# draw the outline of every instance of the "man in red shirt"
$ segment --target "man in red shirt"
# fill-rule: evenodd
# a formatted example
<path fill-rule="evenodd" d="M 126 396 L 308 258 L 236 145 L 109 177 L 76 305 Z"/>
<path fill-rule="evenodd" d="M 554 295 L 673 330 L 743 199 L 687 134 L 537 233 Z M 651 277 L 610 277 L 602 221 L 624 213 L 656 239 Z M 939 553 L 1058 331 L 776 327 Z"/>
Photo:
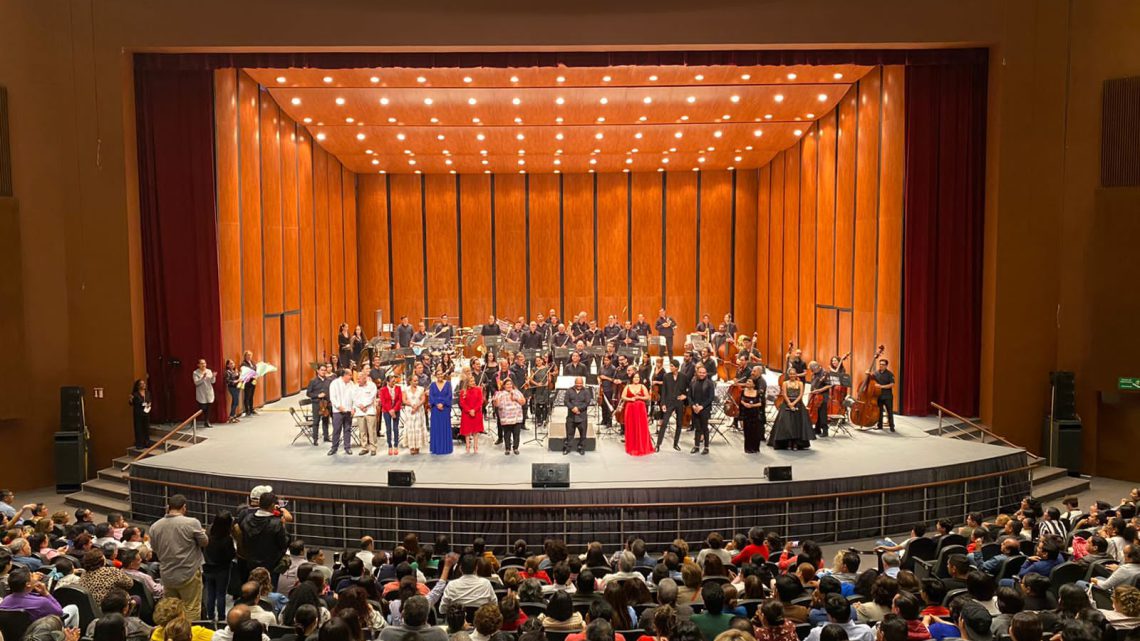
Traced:
<path fill-rule="evenodd" d="M 748 533 L 749 543 L 732 558 L 732 564 L 739 567 L 744 563 L 750 562 L 753 556 L 758 554 L 762 556 L 766 562 L 769 557 L 770 551 L 766 543 L 766 532 L 758 526 L 753 526 Z"/>

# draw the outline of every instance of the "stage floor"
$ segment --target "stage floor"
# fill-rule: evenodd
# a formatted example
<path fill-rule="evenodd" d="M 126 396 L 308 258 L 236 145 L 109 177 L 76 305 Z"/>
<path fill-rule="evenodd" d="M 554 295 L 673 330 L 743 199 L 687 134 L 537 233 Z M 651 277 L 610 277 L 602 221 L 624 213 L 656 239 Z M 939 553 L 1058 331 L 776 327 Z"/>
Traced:
<path fill-rule="evenodd" d="M 494 444 L 494 423 L 480 439 L 478 454 L 466 454 L 462 443 L 456 441 L 454 454 L 439 457 L 426 453 L 413 456 L 405 449 L 397 456 L 387 456 L 383 448 L 377 456 L 343 455 L 327 456 L 328 444 L 313 445 L 302 438 L 292 443 L 298 430 L 288 411 L 302 396 L 295 395 L 266 406 L 258 416 L 198 431 L 205 441 L 141 461 L 136 466 L 208 476 L 218 475 L 255 482 L 293 482 L 361 486 L 385 486 L 389 469 L 415 470 L 416 488 L 503 490 L 530 489 L 532 463 L 571 463 L 571 489 L 698 487 L 767 483 L 763 476 L 765 466 L 792 465 L 796 482 L 875 476 L 965 464 L 1010 455 L 1015 449 L 933 436 L 925 432 L 938 418 L 896 417 L 897 432 L 852 429 L 850 434 L 817 439 L 807 451 L 778 451 L 764 446 L 759 454 L 744 454 L 742 433 L 722 427 L 726 440 L 714 435 L 709 455 L 691 454 L 692 431 L 682 433 L 680 453 L 671 448 L 672 433 L 667 434 L 661 452 L 642 457 L 628 457 L 619 438 L 598 435 L 597 450 L 582 455 L 548 451 L 545 443 L 526 442 L 535 432 L 525 429 L 519 456 L 507 456 Z M 566 410 L 556 410 L 553 421 L 562 422 Z"/>

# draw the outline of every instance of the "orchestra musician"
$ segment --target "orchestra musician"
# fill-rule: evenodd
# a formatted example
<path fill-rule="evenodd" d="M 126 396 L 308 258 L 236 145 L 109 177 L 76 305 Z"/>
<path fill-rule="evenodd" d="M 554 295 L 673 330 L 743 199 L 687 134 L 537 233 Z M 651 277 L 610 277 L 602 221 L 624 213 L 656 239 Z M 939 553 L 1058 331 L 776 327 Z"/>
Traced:
<path fill-rule="evenodd" d="M 551 344 L 553 348 L 562 349 L 568 349 L 572 347 L 571 338 L 570 334 L 567 332 L 564 324 L 558 322 L 556 329 L 553 333 L 551 339 Z M 561 371 L 568 359 L 564 357 L 555 358 L 555 367 L 556 371 Z"/>
<path fill-rule="evenodd" d="M 343 369 L 347 369 L 351 367 L 352 355 L 352 340 L 349 331 L 349 327 L 347 323 L 341 323 L 338 328 L 338 334 L 337 338 L 338 346 L 337 367 Z"/>
<path fill-rule="evenodd" d="M 455 328 L 451 325 L 447 314 L 442 314 L 439 319 L 439 322 L 435 323 L 432 328 L 432 337 L 443 339 L 450 343 L 454 337 L 455 333 Z"/>
<path fill-rule="evenodd" d="M 676 326 L 675 320 L 666 314 L 666 309 L 659 309 L 658 317 L 655 322 L 655 328 L 659 336 L 665 338 L 665 353 L 671 358 L 674 353 L 673 339 Z"/>
<path fill-rule="evenodd" d="M 888 368 L 889 363 L 888 359 L 879 359 L 878 368 L 874 375 L 874 379 L 881 389 L 878 399 L 879 417 L 876 423 L 876 429 L 882 429 L 883 418 L 885 414 L 891 432 L 895 432 L 893 409 L 893 389 L 895 385 L 895 376 Z"/>
<path fill-rule="evenodd" d="M 734 322 L 732 313 L 725 313 L 723 321 L 725 331 L 729 337 L 735 337 L 738 332 L 738 325 Z"/>
<path fill-rule="evenodd" d="M 397 347 L 403 349 L 411 347 L 412 340 L 414 333 L 414 327 L 409 323 L 407 315 L 402 315 L 399 319 L 399 323 L 394 330 L 394 334 Z M 413 357 L 408 355 L 405 359 L 405 371 L 410 370 L 413 363 Z"/>
<path fill-rule="evenodd" d="M 717 369 L 715 360 L 712 355 L 712 351 L 709 347 L 701 348 L 700 355 L 700 365 L 706 368 L 706 372 L 715 373 Z"/>
<path fill-rule="evenodd" d="M 525 350 L 540 350 L 543 348 L 545 341 L 543 334 L 539 331 L 539 324 L 535 321 L 531 321 L 526 330 L 522 332 L 520 340 L 520 347 Z"/>
<path fill-rule="evenodd" d="M 507 340 L 514 342 L 520 342 L 524 331 L 522 319 L 520 319 L 513 324 L 511 328 L 507 333 Z"/>
<path fill-rule="evenodd" d="M 550 400 L 550 385 L 552 373 L 551 369 L 547 364 L 546 359 L 541 356 L 536 356 L 534 363 L 534 367 L 526 382 L 526 386 L 530 393 L 530 404 L 533 408 L 535 424 L 544 424 L 549 420 Z"/>
<path fill-rule="evenodd" d="M 480 334 L 482 336 L 498 336 L 502 334 L 502 331 L 495 316 L 493 314 L 488 317 L 488 322 L 482 326 Z"/>
<path fill-rule="evenodd" d="M 635 346 L 638 342 L 638 334 L 631 321 L 626 320 L 618 334 L 617 339 L 620 343 L 626 346 Z"/>
<path fill-rule="evenodd" d="M 619 381 L 618 377 L 619 372 L 617 363 L 608 359 L 603 359 L 603 363 L 599 370 L 598 378 L 601 384 L 603 400 L 601 404 L 602 416 L 601 425 L 605 427 L 613 427 L 612 414 L 616 404 L 615 400 L 615 383 Z"/>
<path fill-rule="evenodd" d="M 655 450 L 659 451 L 671 417 L 675 418 L 675 429 L 673 443 L 673 449 L 677 451 L 681 450 L 679 443 L 682 427 L 682 423 L 687 394 L 687 383 L 683 378 L 678 368 L 677 359 L 667 357 L 668 371 L 661 373 L 660 386 L 660 400 L 663 411 L 662 419 L 659 424 Z"/>
<path fill-rule="evenodd" d="M 808 367 L 811 372 L 811 390 L 809 394 L 809 399 L 814 402 L 816 396 L 822 397 L 822 404 L 814 418 L 814 431 L 817 436 L 828 437 L 828 417 L 827 410 L 830 399 L 831 380 L 829 375 L 819 363 L 813 360 L 809 363 Z"/>
<path fill-rule="evenodd" d="M 575 343 L 583 341 L 589 344 L 589 338 L 588 333 L 591 329 L 591 325 L 587 320 L 586 313 L 583 311 L 576 316 L 570 327 L 570 331 L 572 339 Z"/>
<path fill-rule="evenodd" d="M 786 354 L 784 371 L 790 376 L 794 376 L 801 379 L 806 371 L 806 364 L 802 357 L 802 349 L 798 348 L 794 348 Z"/>
<path fill-rule="evenodd" d="M 637 316 L 637 322 L 633 323 L 633 329 L 636 330 L 638 336 L 649 336 L 651 333 L 651 326 L 648 324 L 644 315 L 639 313 Z"/>
<path fill-rule="evenodd" d="M 602 335 L 607 343 L 611 343 L 618 339 L 618 338 L 621 333 L 621 327 L 617 321 L 616 316 L 610 315 L 605 326 L 602 331 Z"/>
<path fill-rule="evenodd" d="M 421 361 L 415 363 L 415 365 L 411 376 L 415 378 L 419 386 L 425 390 L 430 383 L 430 377 L 427 373 L 425 364 Z"/>
<path fill-rule="evenodd" d="M 424 343 L 428 336 L 426 330 L 425 323 L 421 321 L 417 323 L 416 330 L 412 335 L 411 342 L 413 346 L 423 346 Z"/>
<path fill-rule="evenodd" d="M 696 333 L 702 334 L 707 342 L 711 342 L 712 333 L 714 332 L 716 328 L 711 321 L 708 313 L 701 316 L 701 320 L 696 327 Z"/>
<path fill-rule="evenodd" d="M 741 337 L 739 350 L 737 356 L 737 364 L 744 376 L 748 376 L 755 365 L 762 365 L 762 353 L 752 344 L 752 338 L 748 336 Z"/>
<path fill-rule="evenodd" d="M 562 376 L 576 376 L 586 377 L 589 373 L 589 368 L 582 360 L 582 353 L 577 350 L 571 352 L 570 361 L 562 367 Z"/>
<path fill-rule="evenodd" d="M 577 436 L 577 452 L 581 455 L 585 454 L 585 441 L 588 429 L 588 408 L 591 403 L 591 392 L 585 388 L 583 376 L 576 376 L 574 387 L 566 392 L 564 399 L 567 410 L 567 415 L 564 441 L 562 451 L 562 455 L 568 455 L 571 448 L 571 442 L 576 432 Z"/>
<path fill-rule="evenodd" d="M 528 402 L 522 409 L 524 425 L 527 418 L 529 402 L 531 395 L 531 390 L 524 388 L 528 375 L 527 366 L 524 355 L 520 352 L 514 356 L 514 361 L 510 366 L 508 372 L 509 378 L 513 381 L 515 390 L 523 394 L 526 398 Z"/>
<path fill-rule="evenodd" d="M 311 379 L 306 389 L 306 396 L 311 400 L 312 429 L 313 445 L 318 446 L 319 426 L 323 425 L 323 442 L 330 442 L 330 430 L 331 412 L 328 407 L 329 388 L 331 379 L 327 365 L 321 363 L 317 369 L 316 375 Z"/>
<path fill-rule="evenodd" d="M 382 367 L 380 357 L 376 355 L 372 357 L 371 364 L 369 371 L 369 378 L 378 386 L 383 384 L 386 379 L 386 370 Z"/>
<path fill-rule="evenodd" d="M 363 366 L 362 355 L 364 349 L 367 342 L 362 326 L 356 324 L 351 337 L 351 362 L 354 367 L 359 366 Z"/>
<path fill-rule="evenodd" d="M 731 335 L 727 333 L 726 325 L 722 322 L 712 336 L 711 343 L 714 351 L 718 349 L 725 343 L 734 342 L 734 338 Z"/>
<path fill-rule="evenodd" d="M 689 384 L 686 394 L 688 401 L 692 408 L 692 422 L 694 433 L 694 446 L 690 452 L 694 454 L 701 450 L 701 455 L 707 455 L 709 451 L 709 421 L 711 414 L 711 407 L 715 399 L 715 384 L 709 376 L 708 371 L 703 365 L 697 365 L 696 370 L 696 376 Z M 703 440 L 703 450 L 700 448 Z"/>

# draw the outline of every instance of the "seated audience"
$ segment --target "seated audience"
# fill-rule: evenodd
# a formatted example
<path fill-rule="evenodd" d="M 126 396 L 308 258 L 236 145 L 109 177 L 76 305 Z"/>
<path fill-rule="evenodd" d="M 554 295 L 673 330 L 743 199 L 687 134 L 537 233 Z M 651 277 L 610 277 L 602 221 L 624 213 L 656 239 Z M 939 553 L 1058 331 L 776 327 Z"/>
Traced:
<path fill-rule="evenodd" d="M 553 631 L 580 631 L 584 629 L 585 623 L 580 613 L 575 610 L 573 600 L 570 595 L 564 592 L 557 592 L 551 595 L 544 613 L 538 619 L 544 630 Z"/>
<path fill-rule="evenodd" d="M 125 641 L 147 641 L 153 633 L 153 627 L 147 624 L 137 617 L 130 614 L 134 604 L 127 592 L 118 588 L 110 589 L 100 604 L 100 609 L 105 618 L 112 615 L 121 617 L 125 632 Z M 97 621 L 92 621 L 87 628 L 86 636 L 95 637 Z"/>
<path fill-rule="evenodd" d="M 1048 578 L 1036 573 L 1023 576 L 1019 584 L 1025 604 L 1024 609 L 1031 611 L 1040 611 L 1051 610 L 1056 606 L 1056 602 L 1049 597 L 1050 582 Z"/>
<path fill-rule="evenodd" d="M 1091 578 L 1092 583 L 1110 592 L 1120 585 L 1132 585 L 1140 574 L 1140 545 L 1130 543 L 1123 548 L 1124 561 L 1113 571 L 1109 577 L 1103 579 L 1096 577 Z"/>
<path fill-rule="evenodd" d="M 8 594 L 0 602 L 0 611 L 26 611 L 33 622 L 45 617 L 53 616 L 60 617 L 67 627 L 77 627 L 79 620 L 79 611 L 73 604 L 63 608 L 54 597 L 48 593 L 46 586 L 25 568 L 15 568 L 8 573 Z"/>
<path fill-rule="evenodd" d="M 784 617 L 798 624 L 808 622 L 810 615 L 809 609 L 801 605 L 793 605 L 792 601 L 803 594 L 803 588 L 798 579 L 793 576 L 785 574 L 778 576 L 775 580 L 775 595 L 782 604 Z"/>
<path fill-rule="evenodd" d="M 829 625 L 814 627 L 808 635 L 806 641 L 821 641 L 821 632 L 831 624 L 839 625 L 845 632 L 849 641 L 876 641 L 875 634 L 870 627 L 862 623 L 855 622 L 851 617 L 851 606 L 841 594 L 829 594 L 826 598 L 824 606 L 828 616 Z"/>
<path fill-rule="evenodd" d="M 897 580 L 888 576 L 879 576 L 875 581 L 871 590 L 871 601 L 859 603 L 855 605 L 858 621 L 866 623 L 878 623 L 892 608 L 894 598 L 898 591 L 898 585 Z"/>
<path fill-rule="evenodd" d="M 922 580 L 922 584 L 920 595 L 924 602 L 925 606 L 921 613 L 924 617 L 928 615 L 943 617 L 949 616 L 949 609 L 942 605 L 947 592 L 944 584 L 939 578 L 928 578 Z"/>
<path fill-rule="evenodd" d="M 756 641 L 797 641 L 798 639 L 794 622 L 783 617 L 783 605 L 777 600 L 767 600 L 756 611 L 753 621 L 753 634 Z"/>
<path fill-rule="evenodd" d="M 122 565 L 122 571 L 134 580 L 146 584 L 155 600 L 161 599 L 164 595 L 164 590 L 162 584 L 141 568 L 142 564 L 142 560 L 137 549 L 121 548 L 118 552 L 118 558 Z"/>
<path fill-rule="evenodd" d="M 511 594 L 507 594 L 500 601 L 498 605 L 499 610 L 502 617 L 502 622 L 500 629 L 507 632 L 517 632 L 529 619 L 526 613 L 522 611 L 520 602 L 516 595 Z"/>
<path fill-rule="evenodd" d="M 261 624 L 252 617 L 250 609 L 247 605 L 239 603 L 228 611 L 225 621 L 226 625 L 215 632 L 212 641 L 234 641 L 243 623 L 253 621 L 260 626 Z M 261 641 L 268 641 L 268 636 L 263 633 Z"/>
<path fill-rule="evenodd" d="M 906 622 L 908 641 L 922 641 L 931 638 L 931 634 L 921 617 L 922 601 L 915 595 L 906 591 L 897 593 L 893 601 L 892 612 Z"/>
<path fill-rule="evenodd" d="M 1013 587 L 1003 586 L 997 589 L 996 596 L 997 613 L 994 617 L 991 629 L 992 636 L 999 637 L 1008 634 L 1013 617 L 1024 609 L 1024 600 L 1020 591 Z"/>
<path fill-rule="evenodd" d="M 380 633 L 379 641 L 444 641 L 448 641 L 447 633 L 441 628 L 429 625 L 428 620 L 430 606 L 428 600 L 424 597 L 417 594 L 407 599 L 402 606 L 402 624 L 386 626 Z"/>
<path fill-rule="evenodd" d="M 1114 589 L 1112 596 L 1112 610 L 1102 610 L 1108 623 L 1114 628 L 1120 630 L 1128 629 L 1129 630 L 1140 627 L 1140 590 L 1131 585 L 1120 585 Z"/>
<path fill-rule="evenodd" d="M 1014 537 L 1003 537 L 1000 543 L 1000 552 L 989 559 L 979 562 L 975 559 L 975 565 L 988 574 L 995 575 L 1001 570 L 1003 564 L 1009 559 L 1020 554 L 1019 539 Z M 981 551 L 975 552 L 976 558 L 981 558 Z"/>
<path fill-rule="evenodd" d="M 493 604 L 485 604 L 476 611 L 474 617 L 474 630 L 470 635 L 471 641 L 489 641 L 494 634 L 500 631 L 503 620 L 501 613 L 497 605 Z"/>
<path fill-rule="evenodd" d="M 706 639 L 713 639 L 722 632 L 726 630 L 733 615 L 724 612 L 725 599 L 723 590 L 720 584 L 711 581 L 703 586 L 701 592 L 704 605 L 704 612 L 691 615 L 690 620 L 696 623 Z"/>
<path fill-rule="evenodd" d="M 180 598 L 168 596 L 156 603 L 153 615 L 153 619 L 156 627 L 152 630 L 151 641 L 163 641 L 167 638 L 165 626 L 172 625 L 180 634 L 188 629 L 190 641 L 211 641 L 215 632 L 205 627 L 192 625 L 186 615 L 186 606 Z"/>
<path fill-rule="evenodd" d="M 498 602 L 492 584 L 488 579 L 478 576 L 476 572 L 478 557 L 472 554 L 466 554 L 459 561 L 460 577 L 448 581 L 439 604 L 440 611 L 445 613 L 453 608 L 477 607 L 486 604 L 493 604 Z M 454 555 L 449 555 L 446 563 L 454 569 Z"/>

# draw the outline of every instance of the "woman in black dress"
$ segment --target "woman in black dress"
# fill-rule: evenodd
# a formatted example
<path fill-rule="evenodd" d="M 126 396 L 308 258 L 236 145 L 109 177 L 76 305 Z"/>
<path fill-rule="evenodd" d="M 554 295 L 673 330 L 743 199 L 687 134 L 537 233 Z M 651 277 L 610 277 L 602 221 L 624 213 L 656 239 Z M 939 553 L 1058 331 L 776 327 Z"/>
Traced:
<path fill-rule="evenodd" d="M 768 444 L 778 449 L 800 450 L 810 448 L 810 441 L 815 437 L 807 410 L 803 403 L 804 385 L 801 379 L 797 376 L 795 368 L 789 368 L 785 380 L 781 385 L 780 405 L 777 418 L 773 427 Z"/>
<path fill-rule="evenodd" d="M 751 378 L 744 380 L 740 401 L 740 416 L 743 425 L 745 454 L 757 454 L 764 439 L 763 426 L 761 419 L 764 401 Z"/>
<path fill-rule="evenodd" d="M 342 323 L 338 329 L 338 346 L 337 367 L 343 369 L 350 369 L 352 358 L 352 338 L 349 332 L 349 327 L 347 323 Z"/>
<path fill-rule="evenodd" d="M 363 367 L 362 358 L 363 351 L 367 342 L 361 325 L 357 325 L 355 328 L 351 337 L 351 355 L 352 361 L 355 367 Z"/>
<path fill-rule="evenodd" d="M 149 414 L 151 410 L 151 399 L 146 379 L 138 379 L 134 382 L 130 401 L 133 411 L 133 421 L 134 443 L 136 448 L 144 449 L 149 446 Z"/>
<path fill-rule="evenodd" d="M 224 384 L 230 396 L 229 417 L 228 422 L 233 423 L 239 422 L 238 418 L 239 414 L 238 410 L 241 399 L 241 390 L 238 385 L 239 379 L 239 372 L 235 362 L 231 359 L 226 359 L 225 363 L 224 380 Z"/>

